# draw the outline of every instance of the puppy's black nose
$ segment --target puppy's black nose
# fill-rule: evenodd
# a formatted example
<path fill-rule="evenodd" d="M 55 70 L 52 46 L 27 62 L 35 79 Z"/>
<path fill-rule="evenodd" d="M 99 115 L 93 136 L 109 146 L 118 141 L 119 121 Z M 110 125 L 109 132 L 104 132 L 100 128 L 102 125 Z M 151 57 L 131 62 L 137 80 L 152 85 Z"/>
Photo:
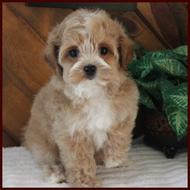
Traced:
<path fill-rule="evenodd" d="M 96 70 L 96 66 L 91 64 L 84 66 L 84 68 L 83 69 L 87 77 L 87 78 L 91 79 L 95 76 Z"/>

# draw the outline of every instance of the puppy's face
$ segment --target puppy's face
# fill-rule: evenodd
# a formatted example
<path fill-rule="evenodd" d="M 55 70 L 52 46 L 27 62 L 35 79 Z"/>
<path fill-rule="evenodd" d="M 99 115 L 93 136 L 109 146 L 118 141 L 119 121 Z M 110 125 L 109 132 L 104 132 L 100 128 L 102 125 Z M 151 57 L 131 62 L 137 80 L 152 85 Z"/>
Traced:
<path fill-rule="evenodd" d="M 104 11 L 100 11 L 78 10 L 70 15 L 59 25 L 53 30 L 49 37 L 46 52 L 46 58 L 54 67 L 59 75 L 65 83 L 76 86 L 83 83 L 90 83 L 99 86 L 103 86 L 112 81 L 118 76 L 120 71 L 126 67 L 132 56 L 132 43 L 125 33 L 122 26 L 117 22 L 112 20 Z"/>

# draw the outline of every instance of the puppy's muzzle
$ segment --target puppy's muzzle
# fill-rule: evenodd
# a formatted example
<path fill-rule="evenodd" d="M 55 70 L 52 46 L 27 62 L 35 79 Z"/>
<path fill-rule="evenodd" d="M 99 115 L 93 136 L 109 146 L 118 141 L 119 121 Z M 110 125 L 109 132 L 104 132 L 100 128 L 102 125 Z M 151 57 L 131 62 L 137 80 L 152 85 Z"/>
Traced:
<path fill-rule="evenodd" d="M 90 64 L 85 66 L 84 66 L 83 70 L 84 70 L 86 77 L 91 80 L 92 79 L 95 77 L 96 71 L 97 69 L 95 65 Z"/>

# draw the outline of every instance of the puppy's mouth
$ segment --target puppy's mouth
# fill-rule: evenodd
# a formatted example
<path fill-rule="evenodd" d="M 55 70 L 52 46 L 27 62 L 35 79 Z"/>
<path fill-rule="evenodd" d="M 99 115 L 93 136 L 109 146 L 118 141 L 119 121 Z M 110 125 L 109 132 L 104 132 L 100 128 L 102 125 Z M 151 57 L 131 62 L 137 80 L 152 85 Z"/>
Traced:
<path fill-rule="evenodd" d="M 94 76 L 86 76 L 87 79 L 92 80 L 96 77 Z"/>

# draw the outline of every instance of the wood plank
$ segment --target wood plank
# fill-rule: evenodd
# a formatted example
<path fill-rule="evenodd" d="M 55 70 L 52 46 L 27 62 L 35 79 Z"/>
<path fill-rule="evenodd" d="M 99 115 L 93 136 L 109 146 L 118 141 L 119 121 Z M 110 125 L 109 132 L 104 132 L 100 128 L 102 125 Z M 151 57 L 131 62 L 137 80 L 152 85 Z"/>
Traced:
<path fill-rule="evenodd" d="M 28 6 L 27 7 L 25 3 L 7 3 L 7 5 L 18 17 L 22 17 L 27 23 L 31 25 L 31 26 L 39 35 L 44 41 L 46 41 L 48 34 L 56 24 L 61 22 L 67 15 L 73 11 L 74 10 L 69 9 L 57 8 L 37 7 L 32 7 Z"/>
<path fill-rule="evenodd" d="M 20 143 L 16 142 L 15 141 L 4 129 L 3 131 L 3 147 L 18 146 L 19 144 Z"/>
<path fill-rule="evenodd" d="M 74 9 L 82 8 L 93 9 L 101 9 L 108 10 L 125 11 L 134 11 L 134 10 L 136 7 L 136 3 L 121 3 L 123 2 L 115 3 L 117 2 L 111 3 L 112 2 L 106 3 L 103 2 L 99 3 L 98 2 L 92 3 L 94 2 L 86 3 L 82 2 L 84 3 L 77 2 L 73 3 L 74 2 L 66 3 L 62 2 L 48 3 L 42 3 L 30 2 L 32 3 L 27 3 L 31 6 L 43 7 L 58 8 L 62 8 L 67 9 L 65 8 Z"/>
<path fill-rule="evenodd" d="M 145 24 L 139 17 L 136 13 L 137 8 L 135 11 L 127 11 L 129 12 L 123 11 L 107 10 L 111 14 L 112 18 L 116 18 L 121 22 L 122 22 L 129 34 L 137 44 L 139 44 L 143 45 L 145 49 L 150 50 L 154 50 L 165 49 L 165 46 L 155 35 Z M 138 3 L 137 4 L 138 6 Z M 146 39 L 143 39 L 144 38 Z"/>
<path fill-rule="evenodd" d="M 23 4 L 22 4 L 18 6 L 18 3 L 10 3 L 8 6 L 17 14 L 23 18 L 29 23 L 30 23 L 33 28 L 37 31 L 44 40 L 46 40 L 48 33 L 55 24 L 60 22 L 66 16 L 73 11 L 70 9 L 55 8 L 27 7 Z M 150 30 L 148 30 L 148 33 L 150 33 L 150 37 L 154 44 L 150 43 L 149 42 L 150 47 L 148 47 L 147 43 L 145 44 L 142 36 L 137 38 L 137 42 L 142 44 L 146 46 L 144 47 L 149 50 L 153 47 L 153 50 L 160 49 L 164 49 L 164 48 L 163 44 L 159 42 L 159 40 L 155 38 Z M 126 21 L 122 18 L 121 13 L 123 16 L 123 12 L 117 11 L 107 11 L 109 12 L 114 16 L 118 17 L 118 18 L 123 20 L 124 23 Z M 147 31 L 147 27 L 144 26 L 143 22 L 136 18 L 135 19 L 139 20 L 136 22 L 140 22 L 143 26 Z M 146 38 L 147 40 L 147 32 L 145 32 Z M 43 24 L 45 23 L 43 22 L 47 23 L 49 24 Z M 131 12 L 128 13 L 131 14 Z"/>
<path fill-rule="evenodd" d="M 140 12 L 146 19 L 149 23 L 154 29 L 155 31 L 160 37 L 168 47 L 171 47 L 169 43 L 167 41 L 162 34 L 160 29 L 158 25 L 152 12 L 151 6 L 149 2 L 139 2 L 141 3 L 137 3 L 137 8 Z"/>
<path fill-rule="evenodd" d="M 19 17 L 15 16 L 4 3 L 3 5 L 3 126 L 10 135 L 19 141 L 21 139 L 21 135 L 20 131 L 22 127 L 26 124 L 30 114 L 30 110 L 32 102 L 34 96 L 40 88 L 42 86 L 47 82 L 52 74 L 52 70 L 44 60 L 42 55 L 44 44 L 39 38 L 39 37 L 31 27 Z"/>
<path fill-rule="evenodd" d="M 174 17 L 167 3 L 150 3 L 151 5 L 151 9 L 153 13 L 155 19 L 161 32 L 165 39 L 170 44 L 172 48 L 174 48 L 180 45 L 180 38 L 178 29 L 175 18 Z"/>
<path fill-rule="evenodd" d="M 27 86 L 33 93 L 37 92 L 42 85 L 47 82 L 48 78 L 53 74 L 51 69 L 45 61 L 43 57 L 43 53 L 44 45 L 36 36 L 34 31 L 32 31 L 28 25 L 19 18 L 16 17 L 8 8 L 4 6 L 3 29 L 3 42 L 4 40 L 3 47 L 3 67 L 4 67 L 11 72 Z"/>
<path fill-rule="evenodd" d="M 133 39 L 134 39 L 137 44 L 139 44 L 147 50 L 149 50 L 153 51 L 158 50 L 165 49 L 164 45 L 163 45 L 143 22 L 136 14 L 135 12 L 127 12 L 123 14 L 121 18 L 121 15 L 120 18 L 126 25 L 127 30 L 128 28 L 129 34 Z M 130 23 L 128 27 L 128 25 L 129 21 L 133 23 L 136 27 L 135 31 L 133 28 L 131 31 L 130 27 L 131 25 Z M 134 26 L 133 27 L 134 29 Z"/>
<path fill-rule="evenodd" d="M 188 41 L 187 37 L 188 33 L 188 13 L 186 8 L 183 3 L 168 3 L 170 9 L 176 21 L 176 26 L 177 24 L 180 36 L 180 44 L 185 44 L 189 43 L 186 41 Z"/>
<path fill-rule="evenodd" d="M 3 89 L 3 126 L 10 135 L 19 142 L 20 142 L 21 138 L 21 129 L 25 126 L 30 115 L 30 110 L 32 102 L 32 100 L 26 96 L 25 95 L 22 91 L 20 91 L 12 81 L 8 79 L 9 81 L 7 85 Z"/>

